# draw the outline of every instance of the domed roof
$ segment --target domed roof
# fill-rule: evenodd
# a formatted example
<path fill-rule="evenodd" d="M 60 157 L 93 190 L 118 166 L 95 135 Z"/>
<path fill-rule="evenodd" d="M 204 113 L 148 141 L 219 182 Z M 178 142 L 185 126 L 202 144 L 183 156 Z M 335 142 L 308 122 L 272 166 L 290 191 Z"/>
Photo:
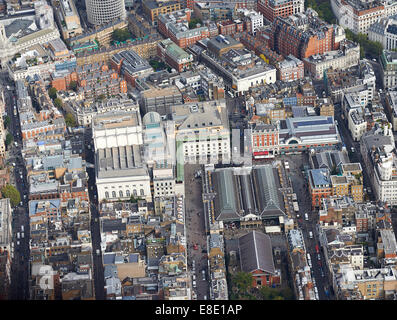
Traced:
<path fill-rule="evenodd" d="M 143 125 L 147 125 L 151 124 L 160 123 L 161 121 L 161 117 L 159 113 L 155 112 L 149 112 L 145 114 L 142 120 L 143 121 Z"/>

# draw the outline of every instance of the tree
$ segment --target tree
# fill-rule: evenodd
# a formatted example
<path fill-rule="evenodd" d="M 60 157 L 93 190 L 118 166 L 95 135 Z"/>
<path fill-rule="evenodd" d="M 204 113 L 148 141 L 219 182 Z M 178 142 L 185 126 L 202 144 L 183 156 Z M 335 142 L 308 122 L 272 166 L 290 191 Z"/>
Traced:
<path fill-rule="evenodd" d="M 239 293 L 247 294 L 252 288 L 253 278 L 251 274 L 246 272 L 239 272 L 233 277 L 232 281 Z"/>
<path fill-rule="evenodd" d="M 57 89 L 53 87 L 51 87 L 48 91 L 48 93 L 51 99 L 54 100 L 57 98 Z"/>
<path fill-rule="evenodd" d="M 112 36 L 112 40 L 122 42 L 127 40 L 131 38 L 132 36 L 128 29 L 115 29 L 113 32 Z"/>
<path fill-rule="evenodd" d="M 4 127 L 7 129 L 11 121 L 10 117 L 8 115 L 4 117 Z"/>
<path fill-rule="evenodd" d="M 70 89 L 76 92 L 77 92 L 77 88 L 78 86 L 77 81 L 74 81 L 74 80 L 70 82 L 69 87 Z"/>
<path fill-rule="evenodd" d="M 20 203 L 21 199 L 19 191 L 13 186 L 11 185 L 5 185 L 1 190 L 1 191 L 3 198 L 9 198 L 12 206 L 16 206 Z"/>
<path fill-rule="evenodd" d="M 202 24 L 202 21 L 198 18 L 192 18 L 189 23 L 189 29 L 193 29 L 196 28 L 197 24 Z"/>
<path fill-rule="evenodd" d="M 347 39 L 352 41 L 357 42 L 360 44 L 360 58 L 364 58 L 367 55 L 373 58 L 377 57 L 381 54 L 383 50 L 383 46 L 380 42 L 372 41 L 368 40 L 368 39 L 367 35 L 362 33 L 354 34 L 351 30 L 347 29 L 345 31 L 346 37 Z"/>
<path fill-rule="evenodd" d="M 65 116 L 65 122 L 68 127 L 75 127 L 77 125 L 76 122 L 75 118 L 74 117 L 71 113 L 67 113 Z"/>
<path fill-rule="evenodd" d="M 13 141 L 13 135 L 9 133 L 7 133 L 5 143 L 6 141 L 6 145 L 9 146 Z"/>
<path fill-rule="evenodd" d="M 133 203 L 137 203 L 139 199 L 140 200 L 142 199 L 139 197 L 135 197 L 133 194 L 130 198 L 130 202 Z"/>
<path fill-rule="evenodd" d="M 60 98 L 56 98 L 54 101 L 55 108 L 56 106 L 58 109 L 62 108 L 63 104 L 61 99 Z"/>

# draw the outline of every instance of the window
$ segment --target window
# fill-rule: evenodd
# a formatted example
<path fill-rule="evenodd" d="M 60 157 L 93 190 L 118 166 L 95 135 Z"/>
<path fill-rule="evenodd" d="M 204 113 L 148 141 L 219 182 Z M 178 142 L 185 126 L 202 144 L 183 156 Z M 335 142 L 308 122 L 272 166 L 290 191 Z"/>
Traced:
<path fill-rule="evenodd" d="M 114 191 L 112 191 L 112 197 L 115 198 L 116 198 L 116 192 Z"/>
<path fill-rule="evenodd" d="M 129 197 L 130 197 L 130 191 L 128 190 L 126 190 L 126 196 Z"/>
<path fill-rule="evenodd" d="M 119 193 L 120 198 L 124 197 L 123 196 L 123 191 L 120 190 Z"/>
<path fill-rule="evenodd" d="M 137 196 L 137 190 L 135 188 L 133 191 L 133 195 L 136 196 Z"/>
<path fill-rule="evenodd" d="M 140 189 L 140 195 L 143 196 L 144 196 L 144 189 Z"/>

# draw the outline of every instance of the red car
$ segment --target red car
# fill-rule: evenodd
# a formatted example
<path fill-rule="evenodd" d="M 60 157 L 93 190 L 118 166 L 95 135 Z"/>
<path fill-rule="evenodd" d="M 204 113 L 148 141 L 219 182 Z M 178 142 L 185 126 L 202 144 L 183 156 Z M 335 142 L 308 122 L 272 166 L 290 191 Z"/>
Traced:
<path fill-rule="evenodd" d="M 196 243 L 193 247 L 194 250 L 198 250 L 198 244 Z"/>

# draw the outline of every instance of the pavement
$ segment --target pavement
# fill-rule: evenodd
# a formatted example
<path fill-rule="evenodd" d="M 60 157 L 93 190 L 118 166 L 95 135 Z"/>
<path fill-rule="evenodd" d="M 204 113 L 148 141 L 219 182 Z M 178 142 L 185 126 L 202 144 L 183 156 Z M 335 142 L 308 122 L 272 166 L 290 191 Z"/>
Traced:
<path fill-rule="evenodd" d="M 100 246 L 101 239 L 100 232 L 100 223 L 97 196 L 97 190 L 95 180 L 95 168 L 86 168 L 89 177 L 88 182 L 88 187 L 90 203 L 91 223 L 92 250 L 93 256 L 93 271 L 95 290 L 95 294 L 96 300 L 105 300 L 105 292 L 104 269 L 102 259 L 102 254 Z M 94 154 L 94 148 L 92 138 L 92 132 L 90 128 L 86 128 L 85 133 L 84 131 L 85 149 L 86 161 L 93 164 L 95 163 Z M 100 255 L 96 254 L 99 249 Z"/>
<path fill-rule="evenodd" d="M 197 300 L 203 300 L 205 296 L 209 297 L 208 264 L 207 254 L 202 252 L 203 250 L 207 250 L 207 234 L 205 226 L 205 220 L 203 210 L 202 191 L 201 178 L 195 179 L 194 174 L 196 171 L 201 169 L 201 165 L 185 165 L 185 221 L 186 225 L 187 247 L 188 262 L 190 273 L 196 275 L 196 280 L 197 288 L 193 288 L 197 294 Z M 192 261 L 195 260 L 195 271 L 192 270 Z M 202 270 L 205 270 L 205 281 L 203 280 Z M 196 250 L 192 247 L 197 243 L 199 248 Z"/>
<path fill-rule="evenodd" d="M 318 218 L 318 211 L 312 211 L 311 204 L 311 200 L 307 180 L 302 172 L 302 170 L 305 165 L 309 165 L 309 156 L 306 152 L 298 155 L 282 155 L 280 158 L 289 162 L 290 170 L 287 170 L 294 191 L 297 195 L 297 199 L 299 207 L 299 217 L 295 216 L 298 222 L 298 226 L 301 228 L 303 235 L 307 253 L 311 254 L 312 268 L 312 276 L 315 280 L 316 286 L 317 286 L 320 300 L 327 300 L 332 299 L 332 296 L 328 297 L 325 293 L 325 289 L 328 289 L 329 285 L 328 276 L 326 272 L 326 268 L 325 259 L 323 254 L 320 250 L 320 259 L 318 259 L 315 248 L 317 243 L 321 247 L 318 240 L 317 230 Z M 304 218 L 304 213 L 308 213 L 309 220 L 307 222 Z M 309 233 L 311 230 L 313 234 L 313 239 L 309 238 Z M 322 275 L 322 269 L 324 276 Z"/>
<path fill-rule="evenodd" d="M 13 220 L 12 225 L 13 231 L 14 253 L 11 268 L 11 280 L 10 297 L 14 300 L 25 300 L 29 299 L 29 291 L 28 280 L 30 276 L 30 266 L 29 259 L 30 255 L 29 238 L 30 232 L 29 223 L 28 200 L 28 189 L 26 181 L 26 170 L 21 151 L 21 147 L 22 143 L 18 113 L 14 116 L 14 105 L 16 105 L 15 94 L 13 83 L 8 79 L 8 75 L 0 72 L 0 87 L 4 87 L 4 95 L 6 107 L 6 111 L 11 120 L 7 131 L 13 135 L 14 141 L 7 149 L 7 157 L 6 162 L 10 165 L 15 163 L 14 170 L 11 171 L 10 181 L 12 185 L 16 186 L 21 196 L 21 203 L 17 206 L 13 208 Z M 11 90 L 5 88 L 9 84 Z M 18 240 L 17 233 L 21 233 Z M 24 230 L 22 238 L 22 225 Z M 17 142 L 18 146 L 15 146 L 14 142 Z"/>

